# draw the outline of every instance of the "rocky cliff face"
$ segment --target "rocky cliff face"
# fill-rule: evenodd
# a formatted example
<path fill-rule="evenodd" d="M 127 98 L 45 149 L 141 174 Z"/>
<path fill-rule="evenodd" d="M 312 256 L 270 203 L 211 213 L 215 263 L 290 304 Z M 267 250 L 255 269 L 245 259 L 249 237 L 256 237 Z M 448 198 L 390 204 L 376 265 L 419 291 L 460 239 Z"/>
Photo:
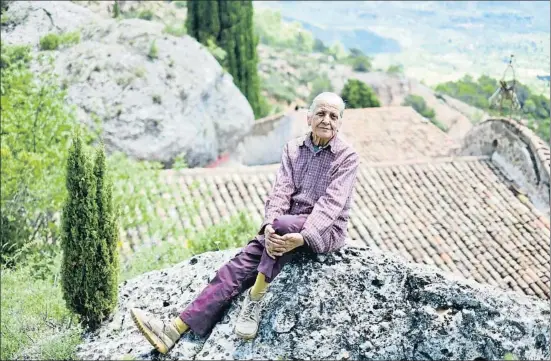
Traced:
<path fill-rule="evenodd" d="M 235 300 L 221 321 L 206 339 L 187 333 L 168 355 L 167 359 L 192 359 L 211 360 L 234 359 L 266 359 L 399 360 L 459 359 L 466 360 L 503 359 L 505 352 L 512 352 L 520 359 L 549 359 L 549 308 L 547 302 L 469 281 L 427 266 L 406 263 L 396 256 L 373 249 L 348 247 L 331 255 L 297 257 L 274 281 L 267 297 L 258 337 L 251 342 L 242 341 L 233 334 L 233 326 L 241 306 L 242 296 Z M 94 334 L 88 335 L 77 353 L 80 359 L 119 359 L 126 357 L 148 360 L 157 359 L 158 355 L 138 332 L 129 315 L 129 308 L 139 307 L 165 320 L 175 317 L 206 284 L 220 266 L 235 254 L 236 250 L 206 253 L 167 269 L 150 272 L 120 285 L 119 308 L 113 318 Z"/>
<path fill-rule="evenodd" d="M 183 154 L 190 166 L 200 166 L 212 161 L 252 127 L 254 115 L 246 99 L 234 84 L 231 78 L 203 46 L 188 36 L 176 37 L 163 32 L 164 24 L 137 19 L 115 20 L 101 17 L 85 7 L 69 2 L 33 2 L 20 1 L 10 4 L 7 14 L 10 23 L 2 28 L 2 42 L 9 44 L 30 44 L 38 51 L 39 38 L 51 32 L 59 34 L 70 31 L 81 31 L 81 43 L 48 52 L 55 57 L 54 68 L 68 92 L 68 102 L 76 106 L 79 120 L 92 127 L 101 126 L 108 150 L 119 150 L 137 159 L 153 160 L 170 163 L 173 158 Z"/>

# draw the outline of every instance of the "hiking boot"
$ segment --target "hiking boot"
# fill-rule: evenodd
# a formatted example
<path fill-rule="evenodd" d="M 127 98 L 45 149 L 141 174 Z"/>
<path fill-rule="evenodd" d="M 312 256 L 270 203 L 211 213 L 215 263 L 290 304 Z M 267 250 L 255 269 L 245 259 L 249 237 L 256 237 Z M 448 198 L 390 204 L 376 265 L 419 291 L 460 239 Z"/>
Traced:
<path fill-rule="evenodd" d="M 242 307 L 241 311 L 238 317 L 235 327 L 235 333 L 240 337 L 246 339 L 251 339 L 255 338 L 258 331 L 260 319 L 260 315 L 262 303 L 263 298 L 257 301 L 252 300 L 250 296 L 250 289 L 246 294 Z"/>
<path fill-rule="evenodd" d="M 160 353 L 165 354 L 172 348 L 181 335 L 173 325 L 169 323 L 165 323 L 151 316 L 146 314 L 146 312 L 136 308 L 132 308 L 130 311 L 132 318 L 134 322 L 140 331 L 145 337 L 155 348 Z"/>

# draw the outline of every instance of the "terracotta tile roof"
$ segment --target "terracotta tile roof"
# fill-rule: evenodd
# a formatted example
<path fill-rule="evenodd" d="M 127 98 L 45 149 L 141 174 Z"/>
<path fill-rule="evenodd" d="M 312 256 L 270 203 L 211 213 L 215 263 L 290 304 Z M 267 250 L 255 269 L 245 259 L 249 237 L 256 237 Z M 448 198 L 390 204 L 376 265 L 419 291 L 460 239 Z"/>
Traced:
<path fill-rule="evenodd" d="M 362 241 L 368 245 L 399 253 L 408 260 L 435 265 L 445 270 L 460 273 L 465 277 L 549 299 L 549 265 L 550 261 L 549 238 L 549 222 L 534 208 L 517 197 L 504 176 L 488 157 L 462 157 L 379 163 L 363 163 L 359 175 L 349 229 L 350 238 Z M 193 223 L 198 227 L 212 225 L 242 210 L 248 211 L 260 225 L 264 202 L 271 188 L 278 165 L 256 167 L 172 170 L 163 171 L 165 198 L 171 201 L 159 208 L 162 223 L 171 219 L 185 229 Z M 197 201 L 198 214 L 192 218 L 187 217 L 185 207 L 193 200 Z M 138 239 L 127 239 L 126 243 L 143 243 Z"/>
<path fill-rule="evenodd" d="M 364 160 L 371 162 L 445 156 L 453 154 L 461 145 L 425 118 L 420 115 L 411 107 L 395 106 L 389 107 L 354 109 L 345 109 L 341 134 L 348 142 L 352 144 Z M 243 139 L 257 137 L 267 142 L 263 147 L 269 147 L 273 153 L 280 153 L 289 137 L 297 137 L 309 131 L 307 123 L 307 109 L 299 109 L 289 108 L 289 111 L 258 120 L 250 131 Z M 275 130 L 286 133 L 284 137 L 266 137 Z M 254 148 L 244 150 L 246 152 L 255 152 Z M 236 148 L 229 153 L 236 155 Z M 255 142 L 253 146 L 257 147 L 259 143 Z"/>
<path fill-rule="evenodd" d="M 355 148 L 364 159 L 373 162 L 380 161 L 413 159 L 431 157 L 446 156 L 459 147 L 459 143 L 454 140 L 441 130 L 416 112 L 412 107 L 389 107 L 354 109 L 345 110 L 341 133 Z"/>

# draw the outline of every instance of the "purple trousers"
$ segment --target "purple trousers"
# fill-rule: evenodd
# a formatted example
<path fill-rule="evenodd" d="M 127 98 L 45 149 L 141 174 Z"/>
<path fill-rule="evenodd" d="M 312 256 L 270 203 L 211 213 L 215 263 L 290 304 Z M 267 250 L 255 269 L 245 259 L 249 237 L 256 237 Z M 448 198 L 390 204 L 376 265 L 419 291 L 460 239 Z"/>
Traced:
<path fill-rule="evenodd" d="M 259 272 L 264 274 L 267 282 L 271 282 L 279 273 L 284 265 L 292 259 L 293 255 L 305 247 L 299 247 L 292 251 L 274 259 L 269 256 L 265 250 L 264 235 L 259 235 L 252 240 L 235 256 L 218 270 L 215 276 L 195 300 L 188 305 L 184 311 L 180 314 L 180 318 L 188 325 L 193 332 L 201 336 L 206 336 L 220 319 L 234 297 L 251 287 L 254 283 Z M 284 215 L 274 220 L 273 225 L 276 234 L 281 235 L 300 232 L 306 219 L 307 215 Z"/>

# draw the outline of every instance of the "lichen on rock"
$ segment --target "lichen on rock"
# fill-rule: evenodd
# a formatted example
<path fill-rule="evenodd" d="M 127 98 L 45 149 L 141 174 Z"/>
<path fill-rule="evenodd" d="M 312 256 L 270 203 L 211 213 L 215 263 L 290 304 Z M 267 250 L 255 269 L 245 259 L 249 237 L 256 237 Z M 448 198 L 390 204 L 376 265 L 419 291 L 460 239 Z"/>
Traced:
<path fill-rule="evenodd" d="M 133 324 L 129 315 L 129 308 L 138 307 L 164 320 L 174 318 L 202 289 L 220 266 L 236 254 L 236 250 L 205 253 L 167 269 L 150 272 L 126 282 L 119 288 L 119 307 L 113 318 L 94 334 L 86 336 L 85 341 L 79 348 L 78 356 L 83 359 L 115 359 L 131 354 L 137 359 L 193 359 L 210 360 L 233 359 L 343 359 L 472 360 L 478 357 L 485 359 L 501 359 L 508 351 L 520 358 L 549 358 L 549 305 L 539 299 L 466 280 L 429 266 L 407 263 L 397 256 L 369 248 L 346 247 L 336 253 L 325 255 L 301 255 L 287 265 L 273 283 L 267 296 L 257 339 L 247 342 L 240 339 L 233 333 L 233 326 L 239 312 L 243 296 L 237 297 L 207 338 L 200 338 L 192 333 L 186 334 L 166 356 L 158 355 Z"/>

